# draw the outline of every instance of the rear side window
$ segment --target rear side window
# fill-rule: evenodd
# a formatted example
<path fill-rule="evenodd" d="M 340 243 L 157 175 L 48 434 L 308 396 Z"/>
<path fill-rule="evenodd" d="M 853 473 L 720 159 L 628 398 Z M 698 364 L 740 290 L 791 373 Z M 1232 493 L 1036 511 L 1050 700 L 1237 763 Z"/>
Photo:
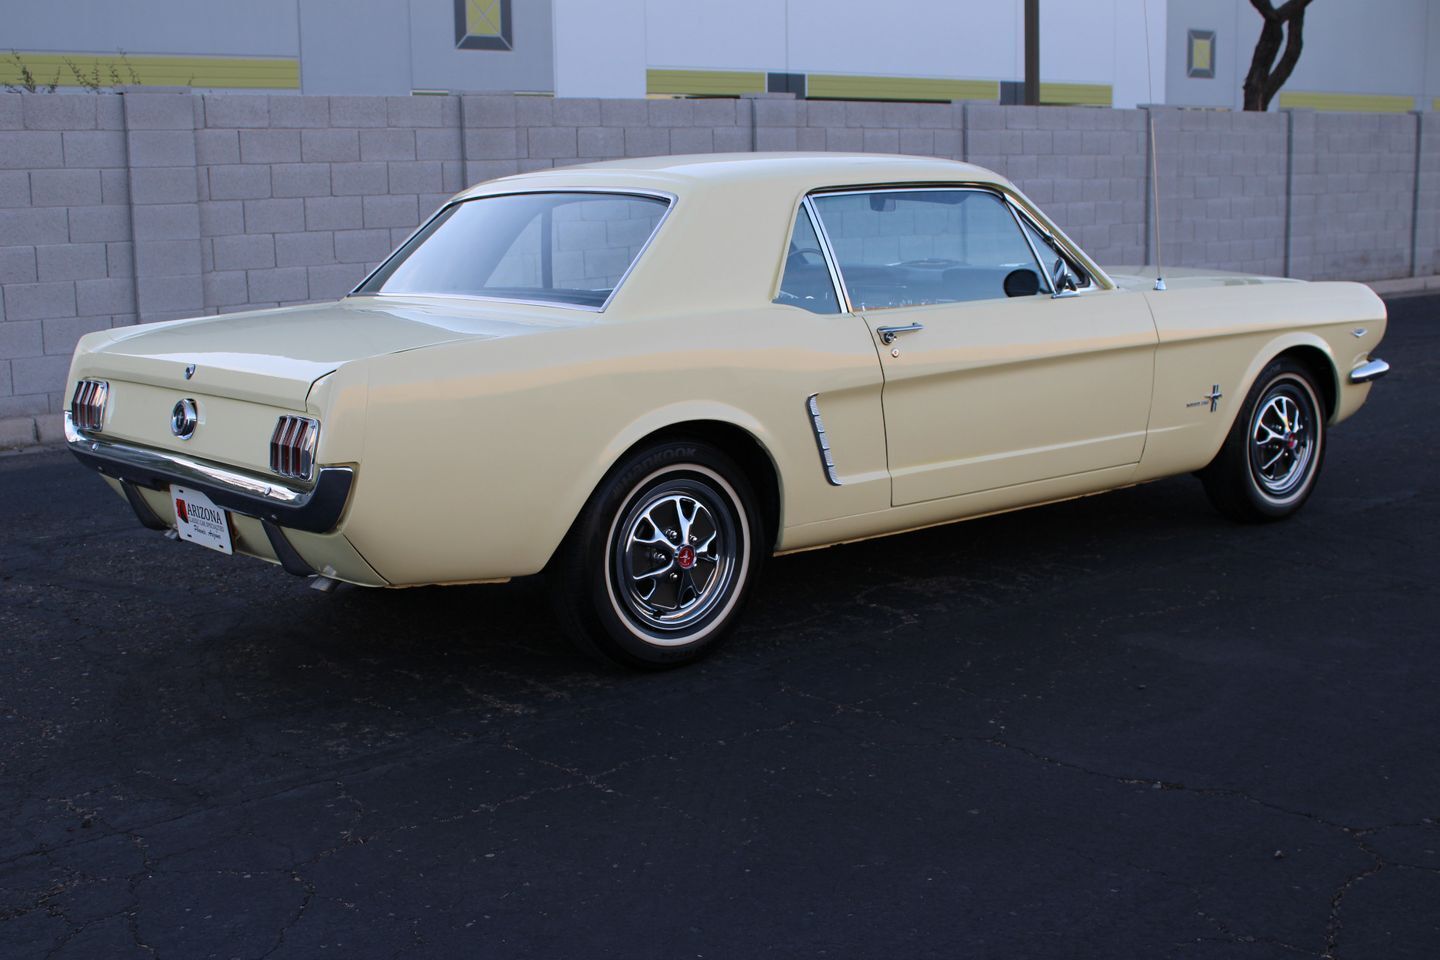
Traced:
<path fill-rule="evenodd" d="M 1002 199 L 987 191 L 970 189 L 884 191 L 816 196 L 814 203 L 835 252 L 838 267 L 852 303 L 858 309 L 876 309 L 901 306 L 959 302 L 1033 295 L 1042 290 L 1042 273 L 1016 219 Z"/>
<path fill-rule="evenodd" d="M 775 303 L 796 306 L 814 313 L 829 314 L 839 313 L 833 282 L 822 252 L 817 234 L 806 209 L 802 206 L 798 212 L 787 251 L 784 270 L 780 287 Z"/>
<path fill-rule="evenodd" d="M 666 201 L 657 198 L 615 194 L 555 192 L 476 198 L 447 207 L 364 283 L 358 293 L 458 295 L 532 301 L 598 308 L 603 305 L 633 264 L 669 207 Z"/>

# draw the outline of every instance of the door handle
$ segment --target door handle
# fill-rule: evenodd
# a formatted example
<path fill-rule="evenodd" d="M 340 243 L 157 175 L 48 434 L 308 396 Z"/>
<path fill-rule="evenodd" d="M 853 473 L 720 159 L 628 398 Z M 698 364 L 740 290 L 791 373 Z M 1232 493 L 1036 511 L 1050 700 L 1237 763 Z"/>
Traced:
<path fill-rule="evenodd" d="M 884 345 L 890 345 L 900 334 L 918 331 L 923 329 L 923 325 L 917 322 L 904 325 L 888 326 L 880 326 L 876 328 L 876 332 Z"/>

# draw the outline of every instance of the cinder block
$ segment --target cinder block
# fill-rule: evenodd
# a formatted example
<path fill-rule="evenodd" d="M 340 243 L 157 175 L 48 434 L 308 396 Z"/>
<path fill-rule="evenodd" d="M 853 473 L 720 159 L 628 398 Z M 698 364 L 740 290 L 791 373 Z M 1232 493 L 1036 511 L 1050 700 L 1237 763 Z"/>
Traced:
<path fill-rule="evenodd" d="M 669 130 L 665 128 L 637 127 L 628 127 L 624 129 L 625 141 L 625 155 L 629 157 L 658 156 L 669 152 Z"/>
<path fill-rule="evenodd" d="M 359 162 L 357 163 L 336 163 L 331 165 L 331 192 L 337 196 L 349 196 L 383 194 L 388 191 L 388 169 L 384 162 Z"/>
<path fill-rule="evenodd" d="M 363 210 L 360 196 L 338 196 L 336 197 L 313 197 L 304 199 L 304 230 L 339 230 L 359 228 L 363 226 Z"/>
<path fill-rule="evenodd" d="M 730 126 L 736 123 L 736 101 L 724 98 L 694 100 L 692 104 L 692 122 L 698 126 Z"/>
<path fill-rule="evenodd" d="M 0 246 L 0 284 L 36 282 L 37 277 L 36 259 L 33 246 Z M 3 299 L 0 299 L 0 318 L 3 318 Z"/>
<path fill-rule="evenodd" d="M 389 193 L 394 194 L 410 194 L 437 193 L 442 191 L 442 170 L 440 161 L 388 163 Z"/>
<path fill-rule="evenodd" d="M 101 203 L 101 186 L 99 172 L 94 169 L 35 169 L 30 173 L 31 187 L 31 201 L 34 206 L 94 205 Z"/>
<path fill-rule="evenodd" d="M 61 134 L 65 166 L 70 167 L 97 168 L 113 168 L 125 166 L 125 146 L 123 134 L 116 131 L 66 131 Z"/>
<path fill-rule="evenodd" d="M 863 147 L 864 152 L 887 153 L 899 153 L 899 142 L 898 131 L 890 130 L 864 130 Z"/>
<path fill-rule="evenodd" d="M 68 241 L 68 223 L 65 208 L 31 208 L 0 209 L 0 235 L 5 245 L 29 245 L 63 243 Z"/>
<path fill-rule="evenodd" d="M 242 271 L 219 271 L 207 273 L 203 276 L 202 288 L 205 307 L 242 305 L 247 303 L 249 296 L 246 273 Z"/>
<path fill-rule="evenodd" d="M 13 392 L 13 385 L 11 377 L 10 363 L 8 358 L 0 361 L 0 398 L 10 397 Z"/>
<path fill-rule="evenodd" d="M 203 202 L 198 205 L 199 210 L 201 237 L 212 237 L 244 233 L 243 203 L 237 200 Z"/>
<path fill-rule="evenodd" d="M 194 203 L 197 198 L 196 179 L 172 168 L 139 168 L 131 171 L 131 196 L 134 204 Z"/>
<path fill-rule="evenodd" d="M 274 235 L 275 251 L 275 261 L 278 266 L 303 266 L 335 263 L 333 233 L 318 231 Z"/>
<path fill-rule="evenodd" d="M 18 320 L 10 319 L 0 322 L 0 357 L 8 358 L 43 355 L 43 337 L 41 320 Z"/>
<path fill-rule="evenodd" d="M 17 131 L 0 131 L 0 168 L 17 169 L 42 169 L 61 166 L 63 162 L 63 148 L 62 135 L 57 132 Z M 51 99 L 27 96 L 25 100 L 38 99 Z"/>
<path fill-rule="evenodd" d="M 184 204 L 158 204 L 133 207 L 133 236 L 136 241 L 184 239 L 199 239 L 198 204 Z"/>
<path fill-rule="evenodd" d="M 324 96 L 270 96 L 268 105 L 269 119 L 271 128 L 291 128 L 312 129 L 328 127 L 330 123 L 329 98 Z"/>
<path fill-rule="evenodd" d="M 934 140 L 934 131 L 929 129 L 900 129 L 899 134 L 899 140 L 898 151 L 903 154 L 930 156 L 935 155 Z"/>
<path fill-rule="evenodd" d="M 467 184 L 475 184 L 505 176 L 512 175 L 518 172 L 518 162 L 513 159 L 497 159 L 493 160 L 467 160 L 464 179 Z"/>
<path fill-rule="evenodd" d="M 559 126 L 588 126 L 600 124 L 600 100 L 592 98 L 557 98 L 553 104 L 553 113 L 554 123 Z"/>
<path fill-rule="evenodd" d="M 627 127 L 648 125 L 648 101 L 640 100 L 605 99 L 600 102 L 601 117 L 600 124 L 607 127 Z"/>
<path fill-rule="evenodd" d="M 124 96 L 124 116 L 128 130 L 162 129 L 167 130 L 194 130 L 194 113 L 193 94 L 127 92 Z"/>
<path fill-rule="evenodd" d="M 236 164 L 240 163 L 240 157 L 238 131 L 232 130 L 223 130 L 204 129 L 195 131 L 196 159 L 198 164 L 203 165 Z"/>
<path fill-rule="evenodd" d="M 808 127 L 800 127 L 796 129 L 797 149 L 804 151 L 825 151 L 826 139 L 826 133 L 824 129 Z"/>
<path fill-rule="evenodd" d="M 102 190 L 102 202 L 107 205 L 115 204 L 120 205 L 129 205 L 129 169 L 106 169 L 100 171 Z"/>
<path fill-rule="evenodd" d="M 42 245 L 35 248 L 38 281 L 43 282 L 99 278 L 107 277 L 105 244 L 101 243 L 69 243 L 60 245 Z"/>
<path fill-rule="evenodd" d="M 388 115 L 385 97 L 352 96 L 337 96 L 330 98 L 330 122 L 333 127 L 385 127 Z"/>
<path fill-rule="evenodd" d="M 391 127 L 438 127 L 445 124 L 445 103 L 448 98 L 424 95 L 422 96 L 394 97 L 386 97 L 386 124 Z"/>
<path fill-rule="evenodd" d="M 272 194 L 276 197 L 328 196 L 331 191 L 331 169 L 328 163 L 299 163 L 297 164 L 276 164 L 271 167 Z"/>
<path fill-rule="evenodd" d="M 15 129 L 22 129 L 24 125 L 21 95 L 4 92 L 0 92 L 0 130 Z"/>
<path fill-rule="evenodd" d="M 182 239 L 178 240 L 161 240 L 139 241 L 134 246 L 135 270 L 138 277 L 167 276 L 200 273 L 202 269 L 201 244 L 195 240 Z"/>
<path fill-rule="evenodd" d="M 516 97 L 509 95 L 499 96 L 466 96 L 462 98 L 462 116 L 466 128 L 487 127 L 502 127 L 513 128 L 516 124 Z"/>
<path fill-rule="evenodd" d="M 266 270 L 253 270 L 246 272 L 250 302 L 274 302 L 304 300 L 309 298 L 307 271 L 305 267 L 291 267 Z"/>
<path fill-rule="evenodd" d="M 675 99 L 659 99 L 648 102 L 647 125 L 659 127 L 673 127 L 692 126 L 694 122 L 694 101 Z"/>
<path fill-rule="evenodd" d="M 582 127 L 577 132 L 577 152 L 582 156 L 604 158 L 621 157 L 625 155 L 624 129 L 605 127 Z"/>
<path fill-rule="evenodd" d="M 798 136 L 797 129 L 793 127 L 765 127 L 756 129 L 755 134 L 756 151 L 792 151 L 798 149 Z"/>
<path fill-rule="evenodd" d="M 134 286 L 132 280 L 124 278 L 79 280 L 75 285 L 76 290 L 77 312 L 80 316 L 110 315 L 132 311 L 134 307 Z"/>
<path fill-rule="evenodd" d="M 751 132 L 748 126 L 720 127 L 712 130 L 714 147 L 717 152 L 743 152 L 751 150 Z"/>
<path fill-rule="evenodd" d="M 57 393 L 65 388 L 71 356 L 67 353 L 63 355 L 17 358 L 11 361 L 13 388 L 16 395 Z"/>
<path fill-rule="evenodd" d="M 484 128 L 475 130 L 468 130 L 465 134 L 465 153 L 468 159 L 474 160 L 495 159 L 513 159 L 520 156 L 518 132 L 513 128 Z"/>
<path fill-rule="evenodd" d="M 133 168 L 147 166 L 158 166 L 162 167 L 185 166 L 193 167 L 195 163 L 195 140 L 193 131 L 152 130 L 148 131 L 131 131 L 127 133 L 129 165 Z"/>
<path fill-rule="evenodd" d="M 415 227 L 419 221 L 418 203 L 415 196 L 366 196 L 363 201 L 364 223 L 365 228 L 384 227 Z"/>
<path fill-rule="evenodd" d="M 74 316 L 76 312 L 75 288 L 73 282 L 40 282 L 31 284 L 7 284 L 4 288 L 4 310 L 7 323 L 26 320 L 40 320 L 55 317 Z"/>
<path fill-rule="evenodd" d="M 515 98 L 515 125 L 523 127 L 540 126 L 544 127 L 553 126 L 555 122 L 553 118 L 553 101 L 550 97 L 528 96 L 520 96 Z"/>
<path fill-rule="evenodd" d="M 96 128 L 96 97 L 84 95 L 71 96 L 65 95 L 22 95 L 21 99 L 24 127 L 30 130 L 71 130 L 92 129 Z"/>
<path fill-rule="evenodd" d="M 203 97 L 205 126 L 211 128 L 248 128 L 267 127 L 269 123 L 269 97 L 261 95 L 216 94 Z"/>
<path fill-rule="evenodd" d="M 358 131 L 352 130 L 303 130 L 302 135 L 302 159 L 306 162 L 343 162 L 360 160 Z"/>
<path fill-rule="evenodd" d="M 398 129 L 377 129 L 360 131 L 360 153 L 362 161 L 393 161 L 414 160 L 416 155 L 415 142 L 415 133 L 412 129 L 400 128 Z"/>
<path fill-rule="evenodd" d="M 324 266 L 310 266 L 307 271 L 309 298 L 317 300 L 334 300 L 345 296 L 361 282 L 368 271 L 364 264 L 336 264 Z"/>
<path fill-rule="evenodd" d="M 245 164 L 263 164 L 297 162 L 301 161 L 301 134 L 299 130 L 287 129 L 258 129 L 256 130 L 240 130 L 239 135 L 241 161 Z"/>
<path fill-rule="evenodd" d="M 883 108 L 881 103 L 875 102 L 845 102 L 845 126 L 869 129 L 881 127 L 883 123 Z M 764 101 L 754 101 L 757 104 Z"/>
<path fill-rule="evenodd" d="M 85 334 L 110 328 L 110 318 L 108 314 L 101 316 L 82 316 L 63 318 L 54 318 L 43 321 L 43 335 L 44 351 L 46 355 L 62 355 L 67 358 L 73 353 L 78 339 Z"/>
<path fill-rule="evenodd" d="M 16 170 L 0 171 L 0 207 L 29 207 L 31 203 L 30 180 L 28 171 Z"/>
<path fill-rule="evenodd" d="M 336 260 L 345 263 L 375 263 L 387 257 L 392 250 L 388 229 L 359 230 L 340 230 L 334 233 L 334 251 Z"/>
<path fill-rule="evenodd" d="M 37 435 L 33 416 L 7 416 L 0 418 L 0 449 L 27 447 L 37 442 Z M 5 374 L 8 384 L 9 376 L 9 366 L 5 364 Z"/>
<path fill-rule="evenodd" d="M 862 150 L 864 145 L 864 131 L 860 129 L 851 127 L 832 127 L 826 129 L 826 150 L 833 152 L 858 152 Z"/>
<path fill-rule="evenodd" d="M 199 274 L 192 275 L 141 277 L 137 278 L 137 301 L 142 321 L 152 321 L 196 314 L 203 309 L 203 286 Z"/>
<path fill-rule="evenodd" d="M 458 160 L 461 155 L 461 132 L 454 128 L 441 128 L 439 129 L 416 129 L 415 134 L 415 157 L 420 160 Z"/>
<path fill-rule="evenodd" d="M 673 128 L 670 133 L 670 152 L 674 154 L 688 154 L 709 153 L 714 151 L 713 131 L 709 128 L 703 127 Z"/>
<path fill-rule="evenodd" d="M 576 129 L 568 127 L 533 127 L 528 130 L 528 156 L 536 158 L 572 158 L 577 156 L 577 146 Z"/>
<path fill-rule="evenodd" d="M 305 200 L 294 198 L 254 200 L 244 200 L 245 225 L 247 233 L 268 233 L 297 232 L 305 229 Z"/>

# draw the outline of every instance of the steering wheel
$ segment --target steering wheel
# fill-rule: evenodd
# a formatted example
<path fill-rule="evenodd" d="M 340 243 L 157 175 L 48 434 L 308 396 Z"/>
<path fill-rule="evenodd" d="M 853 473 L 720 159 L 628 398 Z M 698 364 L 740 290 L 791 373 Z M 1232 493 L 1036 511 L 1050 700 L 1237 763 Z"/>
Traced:
<path fill-rule="evenodd" d="M 787 266 L 798 257 L 801 263 L 807 263 L 804 259 L 807 255 L 812 255 L 816 257 L 818 263 L 824 264 L 824 253 L 819 249 L 814 247 L 798 248 L 791 249 L 787 256 Z"/>

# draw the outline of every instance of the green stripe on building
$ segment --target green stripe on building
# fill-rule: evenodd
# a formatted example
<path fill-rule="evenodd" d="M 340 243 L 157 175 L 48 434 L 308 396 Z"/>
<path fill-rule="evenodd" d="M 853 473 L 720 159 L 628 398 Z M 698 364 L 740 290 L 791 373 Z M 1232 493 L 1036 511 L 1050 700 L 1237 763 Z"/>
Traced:
<path fill-rule="evenodd" d="M 36 85 L 48 87 L 52 82 L 64 87 L 80 87 L 88 85 L 75 75 L 77 70 L 89 83 L 97 80 L 103 86 L 140 84 L 147 86 L 190 86 L 200 88 L 245 89 L 300 89 L 300 62 L 293 58 L 202 57 L 150 55 L 118 55 L 35 53 L 21 51 L 15 56 L 0 55 L 0 84 L 20 84 L 22 64 L 28 68 Z"/>
<path fill-rule="evenodd" d="M 1113 103 L 1113 90 L 1109 84 L 1061 83 L 1050 83 L 1042 82 L 1040 86 L 1040 102 L 1045 105 L 1078 105 L 1110 107 Z"/>
<path fill-rule="evenodd" d="M 930 78 L 811 74 L 806 78 L 807 97 L 825 99 L 919 101 L 978 100 L 996 102 L 999 98 L 999 83 L 995 81 Z"/>
<path fill-rule="evenodd" d="M 1330 112 L 1405 113 L 1415 109 L 1415 98 L 1408 96 L 1306 92 L 1280 92 L 1277 102 L 1281 108 L 1299 108 Z"/>
<path fill-rule="evenodd" d="M 760 72 L 660 69 L 647 69 L 647 93 L 653 95 L 726 96 L 739 96 L 750 93 L 762 93 L 766 91 L 766 73 Z"/>

